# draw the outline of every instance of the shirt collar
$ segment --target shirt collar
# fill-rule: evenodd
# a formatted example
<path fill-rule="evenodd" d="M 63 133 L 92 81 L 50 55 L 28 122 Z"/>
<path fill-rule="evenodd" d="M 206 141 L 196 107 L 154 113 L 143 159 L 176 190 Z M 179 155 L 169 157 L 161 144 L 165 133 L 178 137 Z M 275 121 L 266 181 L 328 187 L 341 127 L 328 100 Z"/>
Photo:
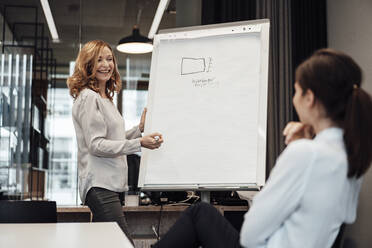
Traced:
<path fill-rule="evenodd" d="M 344 132 L 342 128 L 338 127 L 331 127 L 323 130 L 317 134 L 314 140 L 332 139 L 343 139 L 343 134 Z"/>

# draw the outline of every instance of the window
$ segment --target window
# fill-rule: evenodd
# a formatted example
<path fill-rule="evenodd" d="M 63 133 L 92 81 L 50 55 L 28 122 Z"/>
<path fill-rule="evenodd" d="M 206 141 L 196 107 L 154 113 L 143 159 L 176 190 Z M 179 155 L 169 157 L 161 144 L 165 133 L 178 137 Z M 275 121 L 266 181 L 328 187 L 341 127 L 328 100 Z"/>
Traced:
<path fill-rule="evenodd" d="M 47 195 L 50 200 L 56 201 L 58 205 L 76 205 L 80 204 L 80 199 L 78 195 L 77 172 L 77 149 L 75 133 L 72 118 L 72 110 L 73 100 L 67 88 L 51 88 L 48 93 L 48 102 L 52 103 L 49 111 L 50 115 L 48 116 L 50 125 L 50 149 L 49 168 Z"/>
<path fill-rule="evenodd" d="M 146 90 L 124 89 L 123 92 L 123 116 L 125 120 L 126 128 L 126 129 L 130 129 L 134 126 L 139 124 L 143 109 L 146 107 L 147 103 L 147 97 L 148 91 Z"/>

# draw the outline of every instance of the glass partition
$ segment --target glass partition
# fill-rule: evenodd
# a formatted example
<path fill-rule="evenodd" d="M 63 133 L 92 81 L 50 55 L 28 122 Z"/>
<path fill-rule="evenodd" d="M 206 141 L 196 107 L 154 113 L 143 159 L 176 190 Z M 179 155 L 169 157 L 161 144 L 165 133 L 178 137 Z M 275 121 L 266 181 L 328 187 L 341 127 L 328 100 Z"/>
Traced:
<path fill-rule="evenodd" d="M 27 181 L 29 165 L 28 162 L 28 146 L 30 137 L 27 131 L 30 127 L 29 121 L 30 98 L 31 98 L 30 86 L 32 74 L 32 56 L 28 55 L 12 54 L 0 54 L 0 109 L 1 113 L 0 122 L 0 191 L 6 192 L 9 198 L 20 199 L 27 197 L 28 191 L 28 185 Z"/>
<path fill-rule="evenodd" d="M 109 8 L 101 1 L 92 2 L 83 0 L 78 3 L 72 3 L 64 1 L 50 1 L 51 10 L 62 42 L 52 42 L 39 2 L 33 2 L 28 6 L 13 4 L 3 4 L 0 12 L 0 45 L 3 54 L 0 54 L 0 193 L 4 192 L 16 198 L 48 199 L 57 201 L 57 205 L 79 205 L 77 169 L 77 149 L 73 125 L 71 117 L 72 99 L 69 94 L 66 84 L 70 69 L 70 61 L 75 61 L 79 51 L 86 42 L 97 39 L 104 40 L 110 44 L 116 57 L 123 84 L 123 91 L 114 97 L 114 102 L 125 119 L 127 128 L 138 125 L 143 109 L 147 103 L 147 90 L 149 81 L 151 54 L 131 55 L 121 53 L 116 50 L 117 42 L 123 37 L 131 34 L 133 25 L 138 23 L 141 27 L 141 31 L 145 36 L 150 28 L 158 3 L 144 0 L 138 1 L 117 1 L 112 3 Z M 173 28 L 176 24 L 175 15 L 170 12 L 165 12 L 159 29 Z M 97 5 L 101 12 L 110 13 L 109 15 L 97 15 Z M 65 18 L 67 13 L 70 18 Z"/>

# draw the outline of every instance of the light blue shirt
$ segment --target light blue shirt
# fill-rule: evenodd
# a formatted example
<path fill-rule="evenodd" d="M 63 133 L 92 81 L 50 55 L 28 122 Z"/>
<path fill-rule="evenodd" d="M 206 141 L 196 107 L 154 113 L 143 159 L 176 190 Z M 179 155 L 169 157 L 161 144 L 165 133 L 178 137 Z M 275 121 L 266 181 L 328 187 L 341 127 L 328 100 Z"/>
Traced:
<path fill-rule="evenodd" d="M 322 131 L 312 140 L 302 139 L 291 143 L 279 157 L 267 183 L 261 192 L 257 194 L 250 209 L 245 215 L 245 219 L 241 230 L 240 241 L 243 246 L 249 248 L 320 248 L 331 247 L 338 233 L 341 224 L 355 222 L 357 205 L 362 179 L 347 179 L 348 165 L 343 139 L 343 130 L 339 128 L 329 128 Z"/>

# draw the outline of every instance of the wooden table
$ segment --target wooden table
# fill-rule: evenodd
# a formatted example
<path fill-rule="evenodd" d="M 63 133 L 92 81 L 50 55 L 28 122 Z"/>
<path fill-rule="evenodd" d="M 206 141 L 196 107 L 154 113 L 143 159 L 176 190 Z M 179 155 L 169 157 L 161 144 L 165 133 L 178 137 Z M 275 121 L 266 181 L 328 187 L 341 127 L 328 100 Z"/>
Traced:
<path fill-rule="evenodd" d="M 165 205 L 162 207 L 149 205 L 151 206 L 123 207 L 128 225 L 129 230 L 135 240 L 140 239 L 155 239 L 155 235 L 152 228 L 154 226 L 157 228 L 159 224 L 159 219 L 161 215 L 160 230 L 160 234 L 164 235 L 176 221 L 182 213 L 188 206 L 172 205 Z M 62 206 L 57 208 L 58 222 L 90 222 L 92 218 L 89 208 L 85 206 Z M 235 216 L 239 211 L 243 217 L 243 214 L 248 211 L 248 206 L 232 206 L 214 205 L 219 212 L 223 215 L 230 214 Z"/>
<path fill-rule="evenodd" d="M 161 208 L 160 206 L 148 205 L 150 206 L 134 206 L 126 207 L 128 206 L 123 206 L 123 211 L 128 212 L 157 212 L 161 210 L 167 212 L 181 212 L 185 210 L 188 206 L 178 205 L 165 205 Z M 58 214 L 67 213 L 90 213 L 89 207 L 85 206 L 61 206 L 57 208 L 57 212 Z M 226 211 L 248 211 L 248 206 L 232 206 L 214 205 L 221 213 L 222 214 Z"/>
<path fill-rule="evenodd" d="M 83 248 L 81 247 L 98 248 L 108 247 L 113 248 L 134 248 L 126 237 L 117 224 L 113 222 L 106 222 L 104 223 L 69 223 L 35 224 L 0 224 L 0 247 L 13 248 Z"/>

